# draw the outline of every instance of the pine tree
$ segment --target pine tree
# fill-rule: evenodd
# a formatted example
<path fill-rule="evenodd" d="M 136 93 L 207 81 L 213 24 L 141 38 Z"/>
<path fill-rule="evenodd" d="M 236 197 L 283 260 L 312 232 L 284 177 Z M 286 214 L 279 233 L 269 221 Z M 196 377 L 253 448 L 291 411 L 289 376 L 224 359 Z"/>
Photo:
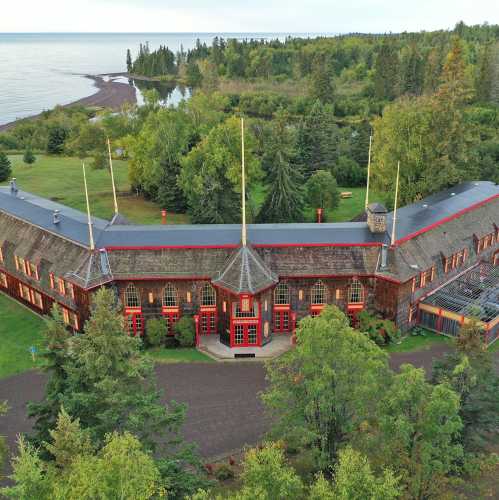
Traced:
<path fill-rule="evenodd" d="M 312 73 L 310 77 L 310 93 L 313 98 L 319 100 L 322 104 L 331 103 L 334 101 L 334 94 L 335 90 L 332 73 L 327 62 L 327 57 L 317 57 L 314 63 Z"/>
<path fill-rule="evenodd" d="M 203 77 L 197 63 L 193 61 L 188 63 L 186 70 L 186 75 L 187 85 L 191 87 L 197 87 L 201 85 L 203 80 Z"/>
<path fill-rule="evenodd" d="M 404 54 L 402 62 L 404 92 L 413 95 L 419 95 L 422 93 L 423 81 L 423 61 L 418 49 L 416 43 L 412 43 Z"/>
<path fill-rule="evenodd" d="M 131 53 L 130 49 L 127 49 L 126 61 L 127 71 L 128 73 L 132 73 L 133 69 L 133 65 L 132 60 Z"/>
<path fill-rule="evenodd" d="M 487 44 L 484 48 L 481 56 L 478 76 L 475 84 L 477 101 L 484 103 L 490 101 L 492 89 L 494 73 L 492 63 L 492 53 L 491 44 Z"/>
<path fill-rule="evenodd" d="M 375 63 L 374 81 L 375 91 L 375 96 L 379 99 L 383 99 L 392 100 L 399 95 L 399 79 L 400 67 L 397 49 L 393 41 L 384 41 L 379 50 Z"/>
<path fill-rule="evenodd" d="M 429 53 L 426 61 L 424 79 L 423 90 L 426 95 L 432 95 L 437 89 L 440 81 L 441 67 L 441 58 L 439 52 L 437 48 L 432 48 Z"/>
<path fill-rule="evenodd" d="M 12 173 L 12 169 L 10 161 L 5 152 L 1 151 L 0 152 L 0 182 L 3 182 L 9 179 Z"/>
<path fill-rule="evenodd" d="M 23 156 L 23 161 L 24 163 L 29 165 L 33 164 L 36 160 L 36 158 L 30 146 L 28 146 Z"/>

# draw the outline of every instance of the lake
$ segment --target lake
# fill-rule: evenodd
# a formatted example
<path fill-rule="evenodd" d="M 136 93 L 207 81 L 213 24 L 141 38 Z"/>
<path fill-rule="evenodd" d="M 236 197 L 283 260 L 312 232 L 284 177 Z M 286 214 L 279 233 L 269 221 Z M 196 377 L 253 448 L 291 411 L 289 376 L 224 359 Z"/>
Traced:
<path fill-rule="evenodd" d="M 167 33 L 163 34 L 141 33 L 101 34 L 12 34 L 0 33 L 0 124 L 36 114 L 60 104 L 66 104 L 97 92 L 92 81 L 81 76 L 86 74 L 90 75 L 124 72 L 126 68 L 126 51 L 129 47 L 133 55 L 137 54 L 140 43 L 149 42 L 151 49 L 155 49 L 160 45 L 166 45 L 175 52 L 183 46 L 186 50 L 193 47 L 198 39 L 209 44 L 216 35 L 226 38 L 252 38 L 283 39 L 289 35 L 300 37 L 317 36 L 312 34 L 258 33 Z M 168 102 L 174 104 L 181 99 L 183 90 L 174 88 L 167 98 Z M 145 86 L 136 81 L 136 86 L 140 88 Z M 139 104 L 142 98 L 138 95 Z"/>

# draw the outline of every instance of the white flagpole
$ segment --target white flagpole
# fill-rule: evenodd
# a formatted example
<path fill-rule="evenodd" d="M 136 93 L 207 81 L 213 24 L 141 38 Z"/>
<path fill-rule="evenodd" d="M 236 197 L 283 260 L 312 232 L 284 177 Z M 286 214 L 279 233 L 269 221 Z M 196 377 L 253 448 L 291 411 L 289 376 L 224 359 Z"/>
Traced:
<path fill-rule="evenodd" d="M 398 161 L 397 168 L 395 199 L 393 217 L 393 223 L 392 228 L 391 245 L 393 246 L 395 243 L 395 235 L 396 227 L 397 213 L 398 197 L 399 185 L 400 165 L 400 161 Z"/>
<path fill-rule="evenodd" d="M 245 154 L 244 131 L 244 118 L 241 118 L 241 136 L 242 156 L 241 154 L 242 162 L 242 215 L 242 246 L 246 248 L 247 242 L 246 214 L 246 209 L 245 190 Z"/>
<path fill-rule="evenodd" d="M 370 177 L 371 157 L 372 139 L 372 135 L 371 133 L 369 140 L 368 164 L 367 167 L 367 184 L 366 191 L 365 204 L 365 208 L 366 210 L 369 203 L 369 197 Z"/>
<path fill-rule="evenodd" d="M 108 137 L 107 140 L 108 149 L 109 157 L 109 161 L 110 169 L 112 184 L 113 191 L 114 207 L 115 214 L 118 214 L 118 207 L 116 191 L 114 176 L 112 160 L 110 143 L 110 139 Z"/>
<path fill-rule="evenodd" d="M 85 165 L 83 161 L 82 163 L 84 182 L 85 193 L 87 209 L 87 215 L 89 231 L 90 247 L 92 251 L 96 248 L 95 247 L 93 235 L 93 231 L 91 218 L 89 200 L 88 191 L 86 178 Z"/>

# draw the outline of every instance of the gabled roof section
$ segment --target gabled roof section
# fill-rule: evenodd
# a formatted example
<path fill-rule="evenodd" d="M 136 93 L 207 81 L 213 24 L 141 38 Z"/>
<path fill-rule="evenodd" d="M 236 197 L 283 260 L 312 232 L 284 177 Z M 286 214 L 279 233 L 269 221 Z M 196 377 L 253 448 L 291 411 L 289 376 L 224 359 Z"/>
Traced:
<path fill-rule="evenodd" d="M 115 213 L 109 224 L 110 226 L 117 225 L 131 225 L 131 222 L 125 217 L 121 214 L 119 213 Z"/>
<path fill-rule="evenodd" d="M 241 246 L 229 259 L 224 268 L 215 279 L 212 280 L 214 285 L 218 285 L 231 291 L 237 294 L 249 294 L 253 295 L 277 283 L 278 279 L 266 265 L 258 254 L 250 246 Z"/>
<path fill-rule="evenodd" d="M 98 250 L 89 253 L 87 258 L 82 261 L 76 271 L 67 274 L 66 277 L 82 288 L 87 289 L 99 286 L 112 280 L 112 275 L 109 261 L 107 253 L 105 250 Z"/>

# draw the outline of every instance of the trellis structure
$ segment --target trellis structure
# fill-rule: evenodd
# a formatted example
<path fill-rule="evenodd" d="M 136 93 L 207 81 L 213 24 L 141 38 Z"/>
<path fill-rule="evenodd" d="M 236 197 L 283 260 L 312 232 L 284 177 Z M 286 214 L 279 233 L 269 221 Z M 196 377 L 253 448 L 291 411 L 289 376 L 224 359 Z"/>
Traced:
<path fill-rule="evenodd" d="M 482 262 L 453 280 L 427 297 L 419 306 L 420 324 L 435 331 L 454 336 L 458 334 L 460 327 L 472 318 L 476 318 L 480 320 L 486 333 L 488 343 L 495 341 L 499 334 L 499 267 L 487 262 Z"/>

